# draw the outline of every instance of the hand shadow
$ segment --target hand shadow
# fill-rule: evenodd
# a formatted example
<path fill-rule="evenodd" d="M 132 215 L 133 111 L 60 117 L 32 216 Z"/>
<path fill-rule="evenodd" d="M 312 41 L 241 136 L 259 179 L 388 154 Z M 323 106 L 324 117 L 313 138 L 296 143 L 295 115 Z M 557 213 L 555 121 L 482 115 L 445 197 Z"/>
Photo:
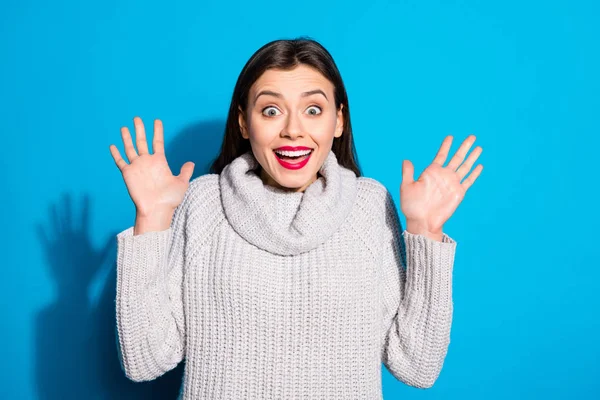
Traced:
<path fill-rule="evenodd" d="M 91 213 L 89 195 L 84 196 L 80 223 L 74 227 L 71 197 L 65 193 L 63 197 L 63 212 L 60 216 L 54 204 L 50 206 L 50 226 L 37 225 L 37 234 L 44 251 L 51 276 L 56 284 L 56 299 L 37 314 L 35 325 L 34 360 L 38 399 L 176 399 L 180 390 L 186 360 L 154 381 L 137 383 L 128 379 L 121 368 L 117 348 L 115 299 L 116 295 L 116 234 L 127 227 L 115 228 L 100 249 L 93 248 L 89 223 Z M 177 175 L 185 161 L 193 161 L 196 165 L 192 179 L 207 173 L 211 162 L 218 154 L 224 126 L 223 121 L 208 121 L 190 126 L 178 134 L 165 152 L 173 174 Z M 94 304 L 88 299 L 92 282 L 96 276 L 106 276 L 99 300 Z"/>

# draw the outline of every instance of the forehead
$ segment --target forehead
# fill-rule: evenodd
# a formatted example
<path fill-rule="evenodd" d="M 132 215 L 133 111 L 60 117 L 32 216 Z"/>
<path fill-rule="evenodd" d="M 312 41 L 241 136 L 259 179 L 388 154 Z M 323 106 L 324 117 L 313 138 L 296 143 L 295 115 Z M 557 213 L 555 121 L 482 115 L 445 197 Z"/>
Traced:
<path fill-rule="evenodd" d="M 301 92 L 317 88 L 321 88 L 330 94 L 333 90 L 333 86 L 329 80 L 314 68 L 302 64 L 291 70 L 269 69 L 264 72 L 251 87 L 251 92 L 256 93 L 259 89 L 270 88 L 282 92 L 286 91 L 291 92 Z"/>

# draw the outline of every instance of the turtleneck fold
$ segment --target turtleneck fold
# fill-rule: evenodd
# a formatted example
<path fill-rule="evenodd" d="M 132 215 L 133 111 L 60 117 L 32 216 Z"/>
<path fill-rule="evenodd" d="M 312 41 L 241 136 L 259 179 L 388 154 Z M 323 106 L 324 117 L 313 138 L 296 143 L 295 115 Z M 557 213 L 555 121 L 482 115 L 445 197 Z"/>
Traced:
<path fill-rule="evenodd" d="M 314 249 L 328 239 L 340 226 L 351 210 L 355 200 L 357 191 L 357 178 L 354 172 L 340 165 L 331 149 L 319 171 L 321 176 L 306 188 L 304 192 L 289 191 L 264 184 L 258 173 L 260 165 L 250 150 L 226 166 L 220 175 L 219 182 L 223 207 L 226 217 L 234 230 L 248 242 L 271 253 L 282 255 L 296 255 Z"/>

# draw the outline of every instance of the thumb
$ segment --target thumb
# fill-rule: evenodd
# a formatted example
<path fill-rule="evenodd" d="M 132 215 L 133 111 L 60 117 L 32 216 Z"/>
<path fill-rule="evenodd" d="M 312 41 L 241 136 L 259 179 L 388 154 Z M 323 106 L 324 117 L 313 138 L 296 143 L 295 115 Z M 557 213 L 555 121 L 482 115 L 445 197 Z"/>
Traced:
<path fill-rule="evenodd" d="M 181 168 L 178 178 L 179 178 L 186 181 L 184 182 L 189 182 L 193 174 L 194 169 L 195 165 L 193 162 L 186 162 Z"/>
<path fill-rule="evenodd" d="M 413 182 L 414 182 L 414 167 L 412 163 L 408 160 L 404 160 L 402 164 L 402 185 L 409 184 Z"/>

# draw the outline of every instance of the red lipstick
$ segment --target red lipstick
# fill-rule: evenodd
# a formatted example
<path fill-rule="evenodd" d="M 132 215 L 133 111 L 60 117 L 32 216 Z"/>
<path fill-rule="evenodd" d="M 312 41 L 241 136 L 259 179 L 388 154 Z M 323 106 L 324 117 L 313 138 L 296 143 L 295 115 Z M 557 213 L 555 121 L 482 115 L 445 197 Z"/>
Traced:
<path fill-rule="evenodd" d="M 311 150 L 312 150 L 312 148 L 304 146 L 282 146 L 275 149 L 273 150 L 292 151 Z"/>
<path fill-rule="evenodd" d="M 274 154 L 277 160 L 284 168 L 292 170 L 298 170 L 304 167 L 308 162 L 313 152 L 313 149 L 303 146 L 298 146 L 294 147 L 290 146 L 283 146 L 273 150 Z M 284 160 L 279 157 L 275 150 L 288 151 L 296 151 L 311 150 L 310 153 L 295 160 Z"/>

